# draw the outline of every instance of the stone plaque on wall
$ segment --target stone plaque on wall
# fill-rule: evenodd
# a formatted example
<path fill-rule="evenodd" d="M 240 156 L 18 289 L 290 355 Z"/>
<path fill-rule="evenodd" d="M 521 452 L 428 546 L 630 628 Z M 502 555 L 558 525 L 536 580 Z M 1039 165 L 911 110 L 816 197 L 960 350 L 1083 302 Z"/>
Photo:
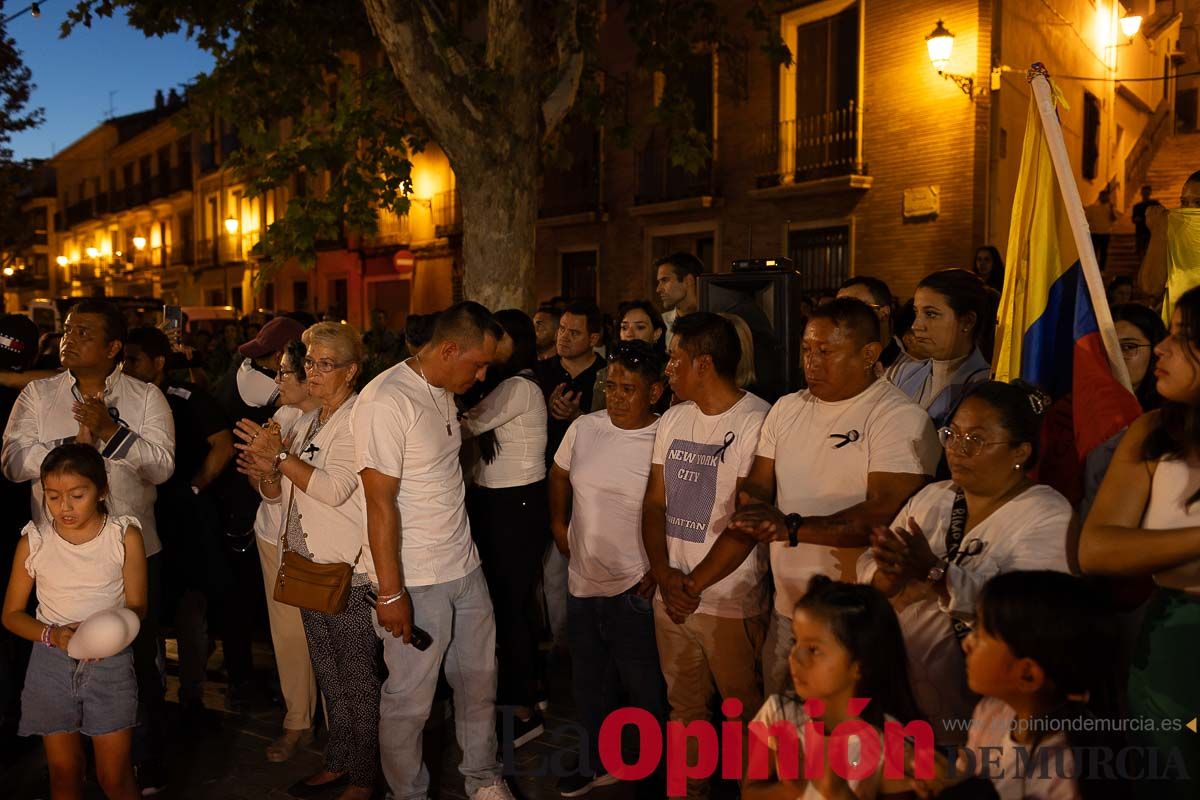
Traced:
<path fill-rule="evenodd" d="M 938 215 L 940 211 L 940 186 L 926 186 L 905 189 L 903 201 L 903 215 L 906 219 L 910 218 L 929 217 Z"/>

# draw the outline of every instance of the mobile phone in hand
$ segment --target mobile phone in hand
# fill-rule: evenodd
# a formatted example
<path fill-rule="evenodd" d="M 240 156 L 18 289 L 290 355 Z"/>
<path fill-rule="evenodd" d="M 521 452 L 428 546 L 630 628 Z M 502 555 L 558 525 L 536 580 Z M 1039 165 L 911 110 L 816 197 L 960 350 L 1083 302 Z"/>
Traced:
<path fill-rule="evenodd" d="M 180 332 L 182 327 L 182 310 L 180 305 L 164 305 L 164 321 L 166 326 L 169 331 Z"/>
<path fill-rule="evenodd" d="M 425 651 L 431 645 L 433 640 L 431 635 L 424 630 L 413 624 L 410 631 L 410 644 L 420 651 Z M 377 606 L 378 602 L 378 596 L 374 589 L 369 589 L 365 596 L 367 603 L 373 608 Z"/>

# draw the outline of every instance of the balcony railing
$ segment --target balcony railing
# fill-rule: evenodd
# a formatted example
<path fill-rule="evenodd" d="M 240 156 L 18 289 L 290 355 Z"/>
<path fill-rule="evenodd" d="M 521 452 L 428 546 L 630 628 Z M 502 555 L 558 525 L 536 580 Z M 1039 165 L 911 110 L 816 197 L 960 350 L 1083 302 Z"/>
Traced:
<path fill-rule="evenodd" d="M 786 120 L 770 126 L 761 132 L 756 155 L 757 182 L 760 188 L 842 175 L 861 174 L 863 170 L 858 148 L 858 109 L 852 100 L 846 107 L 823 113 L 793 120 Z"/>
<path fill-rule="evenodd" d="M 432 213 L 436 236 L 441 237 L 457 234 L 461 232 L 461 208 L 457 190 L 450 190 L 435 195 L 433 199 Z"/>
<path fill-rule="evenodd" d="M 191 241 L 186 241 L 177 246 L 169 249 L 169 263 L 172 265 L 185 265 L 191 263 L 193 247 Z"/>
<path fill-rule="evenodd" d="M 715 172 L 710 158 L 693 174 L 685 168 L 672 163 L 668 147 L 663 142 L 653 140 L 639 155 L 638 167 L 638 189 L 635 198 L 635 206 L 705 196 L 717 195 Z"/>
<path fill-rule="evenodd" d="M 96 218 L 96 212 L 94 198 L 89 198 L 66 207 L 65 218 L 66 227 L 69 228 L 86 221 Z"/>
<path fill-rule="evenodd" d="M 195 262 L 196 266 L 205 266 L 220 263 L 215 252 L 215 242 L 210 239 L 201 239 L 196 242 L 196 251 Z"/>
<path fill-rule="evenodd" d="M 411 239 L 410 218 L 407 214 L 399 215 L 381 208 L 378 215 L 377 230 L 372 240 L 380 244 L 407 244 Z"/>

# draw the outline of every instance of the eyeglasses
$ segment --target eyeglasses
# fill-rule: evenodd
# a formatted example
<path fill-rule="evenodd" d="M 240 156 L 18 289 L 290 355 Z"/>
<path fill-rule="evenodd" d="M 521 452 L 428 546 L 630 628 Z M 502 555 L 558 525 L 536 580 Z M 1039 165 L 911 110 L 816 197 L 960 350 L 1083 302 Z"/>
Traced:
<path fill-rule="evenodd" d="M 949 427 L 943 427 L 936 432 L 943 448 L 947 450 L 954 448 L 961 454 L 968 457 L 977 456 L 987 446 L 1003 444 L 1015 444 L 1011 441 L 988 441 L 974 434 L 962 434 Z"/>
<path fill-rule="evenodd" d="M 1135 358 L 1141 348 L 1152 348 L 1153 344 L 1144 344 L 1131 341 L 1119 343 L 1123 358 L 1128 359 Z"/>
<path fill-rule="evenodd" d="M 321 374 L 327 374 L 334 370 L 348 366 L 352 362 L 344 362 L 340 363 L 327 359 L 315 360 L 310 357 L 306 357 L 303 361 L 304 368 L 306 372 L 311 372 L 315 371 Z"/>
<path fill-rule="evenodd" d="M 277 374 L 279 378 L 284 378 L 289 376 L 296 377 L 299 381 L 301 378 L 301 374 L 299 370 L 280 369 Z"/>

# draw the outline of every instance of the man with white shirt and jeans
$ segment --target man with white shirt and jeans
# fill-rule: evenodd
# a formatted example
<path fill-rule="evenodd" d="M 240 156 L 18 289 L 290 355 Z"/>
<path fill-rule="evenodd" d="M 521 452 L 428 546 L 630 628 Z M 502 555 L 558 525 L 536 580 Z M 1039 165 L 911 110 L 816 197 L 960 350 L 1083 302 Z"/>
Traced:
<path fill-rule="evenodd" d="M 512 796 L 502 778 L 496 757 L 495 702 L 497 678 L 493 608 L 468 523 L 459 453 L 462 439 L 454 399 L 484 377 L 503 332 L 486 309 L 475 302 L 461 302 L 438 314 L 431 340 L 414 356 L 379 375 L 359 394 L 351 424 L 366 504 L 367 533 L 374 569 L 371 579 L 377 588 L 376 629 L 383 642 L 388 678 L 381 693 L 379 739 L 383 770 L 395 800 L 426 798 L 430 776 L 422 758 L 422 736 L 442 665 L 454 694 L 455 725 L 467 791 L 473 800 L 509 800 Z M 432 643 L 422 651 L 411 644 L 415 625 L 430 635 Z"/>
<path fill-rule="evenodd" d="M 813 575 L 822 574 L 837 580 L 854 582 L 857 562 L 874 527 L 889 524 L 906 500 L 924 485 L 940 461 L 940 446 L 929 416 L 893 385 L 876 377 L 875 364 L 881 353 L 878 318 L 869 306 L 857 299 L 842 297 L 821 306 L 809 316 L 801 348 L 808 389 L 780 398 L 764 422 L 753 466 L 739 493 L 738 512 L 705 561 L 694 570 L 687 585 L 705 598 L 711 585 L 736 568 L 764 542 L 769 542 L 776 598 L 763 658 L 766 695 L 782 693 L 791 686 L 787 658 L 794 644 L 791 632 L 792 613 Z"/>
<path fill-rule="evenodd" d="M 557 548 L 568 560 L 567 637 L 573 664 L 573 690 L 579 718 L 587 735 L 582 737 L 578 772 L 559 779 L 558 790 L 563 797 L 576 797 L 617 780 L 603 771 L 599 759 L 599 730 L 606 715 L 618 708 L 623 689 L 630 705 L 649 711 L 661 724 L 665 724 L 667 696 L 659 664 L 651 602 L 655 586 L 641 539 L 641 515 L 658 420 L 652 409 L 662 395 L 664 358 L 644 341 L 617 342 L 609 354 L 605 381 L 606 409 L 575 419 L 556 454 L 550 475 L 551 528 Z M 662 797 L 664 788 L 658 780 L 639 781 L 639 794 Z"/>
<path fill-rule="evenodd" d="M 139 784 L 145 789 L 159 789 L 166 783 L 162 773 L 163 681 L 158 667 L 159 645 L 156 618 L 161 579 L 161 546 L 154 514 L 157 486 L 172 476 L 175 460 L 175 432 L 171 410 L 162 392 L 155 386 L 129 376 L 118 368 L 126 332 L 125 318 L 115 306 L 105 300 L 89 299 L 76 303 L 67 314 L 59 350 L 65 372 L 28 383 L 17 399 L 4 434 L 1 460 L 5 477 L 14 482 L 32 481 L 32 517 L 39 524 L 47 518 L 39 479 L 42 460 L 57 446 L 72 441 L 93 446 L 103 455 L 110 487 L 106 499 L 109 514 L 134 516 L 141 528 L 147 556 L 149 608 L 133 646 L 139 689 L 140 724 L 134 745 Z"/>
<path fill-rule="evenodd" d="M 643 542 L 659 592 L 654 605 L 655 630 L 673 721 L 685 723 L 708 719 L 714 689 L 727 701 L 740 701 L 742 722 L 750 722 L 763 701 L 758 672 L 758 660 L 765 631 L 765 548 L 745 559 L 698 599 L 687 588 L 688 573 L 703 560 L 733 515 L 737 493 L 752 464 L 763 420 L 770 407 L 763 399 L 737 388 L 736 379 L 741 350 L 737 332 L 730 321 L 710 312 L 696 312 L 676 320 L 667 371 L 672 389 L 680 400 L 659 419 L 642 516 Z M 688 779 L 688 797 L 707 796 L 707 781 Z M 698 746 L 695 737 L 688 737 L 689 763 L 696 763 Z"/>

